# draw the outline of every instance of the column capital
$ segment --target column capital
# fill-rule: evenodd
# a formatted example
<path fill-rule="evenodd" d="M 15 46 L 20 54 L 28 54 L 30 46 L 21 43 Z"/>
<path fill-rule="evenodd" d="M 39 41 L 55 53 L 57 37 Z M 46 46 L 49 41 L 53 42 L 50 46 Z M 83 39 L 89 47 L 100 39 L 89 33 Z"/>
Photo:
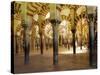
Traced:
<path fill-rule="evenodd" d="M 51 19 L 50 21 L 51 23 L 57 25 L 55 24 L 60 24 L 61 21 L 60 21 L 56 19 Z"/>
<path fill-rule="evenodd" d="M 70 30 L 73 32 L 71 33 L 75 33 L 76 31 L 76 29 L 74 28 Z"/>
<path fill-rule="evenodd" d="M 88 14 L 88 17 L 90 21 L 93 21 L 94 14 Z"/>

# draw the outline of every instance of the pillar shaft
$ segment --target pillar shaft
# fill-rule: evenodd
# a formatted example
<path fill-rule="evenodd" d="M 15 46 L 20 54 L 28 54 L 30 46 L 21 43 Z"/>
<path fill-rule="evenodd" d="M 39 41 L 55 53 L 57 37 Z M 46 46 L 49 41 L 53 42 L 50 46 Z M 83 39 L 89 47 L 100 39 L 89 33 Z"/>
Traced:
<path fill-rule="evenodd" d="M 59 17 L 57 17 L 56 8 L 56 4 L 50 4 L 50 19 L 52 20 L 50 20 L 52 24 L 53 32 L 53 64 L 56 65 L 58 64 L 58 30 L 57 27 L 58 29 L 58 24 L 60 24 Z"/>
<path fill-rule="evenodd" d="M 72 31 L 73 41 L 73 54 L 76 54 L 76 50 L 75 39 L 76 28 L 75 19 L 76 16 L 75 13 L 76 10 L 73 6 L 71 10 L 72 16 L 71 14 L 71 19 L 72 27 L 71 25 L 72 30 L 70 31 Z"/>
<path fill-rule="evenodd" d="M 53 63 L 54 65 L 58 64 L 58 37 L 57 26 L 56 25 L 54 26 L 53 24 Z"/>
<path fill-rule="evenodd" d="M 29 35 L 26 33 L 28 32 L 26 27 L 24 27 L 24 36 L 23 41 L 23 45 L 24 49 L 23 47 L 24 51 L 24 63 L 27 64 L 29 63 L 29 54 L 30 50 L 29 39 Z"/>
<path fill-rule="evenodd" d="M 16 43 L 15 42 L 16 46 L 15 49 L 16 47 L 16 54 L 18 54 L 18 45 L 17 40 L 17 36 L 15 36 L 15 41 Z"/>
<path fill-rule="evenodd" d="M 60 22 L 60 21 L 56 19 L 52 19 L 51 21 L 53 30 L 53 64 L 56 65 L 58 64 L 58 25 Z"/>
<path fill-rule="evenodd" d="M 48 38 L 47 42 L 48 46 L 47 44 L 48 48 L 50 48 L 50 41 L 49 40 L 51 39 Z"/>
<path fill-rule="evenodd" d="M 46 49 L 45 40 L 46 42 L 45 37 L 44 35 L 43 42 L 43 48 Z"/>
<path fill-rule="evenodd" d="M 40 46 L 41 54 L 43 54 L 43 35 L 44 34 L 40 33 Z"/>
<path fill-rule="evenodd" d="M 60 35 L 59 38 L 59 45 L 62 46 L 62 40 L 63 42 L 62 38 L 62 35 Z"/>
<path fill-rule="evenodd" d="M 94 25 L 93 21 L 90 20 L 89 29 L 89 47 L 90 51 L 89 52 L 89 56 L 90 66 L 94 65 L 93 64 L 93 59 L 94 55 L 93 57 L 94 52 L 93 54 L 94 48 Z"/>
<path fill-rule="evenodd" d="M 76 30 L 74 29 L 72 30 L 73 40 L 73 54 L 76 54 L 76 50 L 75 39 L 75 34 Z"/>

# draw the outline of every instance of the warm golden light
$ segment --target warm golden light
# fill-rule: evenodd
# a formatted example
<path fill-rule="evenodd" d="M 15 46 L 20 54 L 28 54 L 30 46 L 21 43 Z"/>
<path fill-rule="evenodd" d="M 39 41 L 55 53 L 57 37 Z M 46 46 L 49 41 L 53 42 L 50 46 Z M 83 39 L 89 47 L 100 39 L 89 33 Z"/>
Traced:
<path fill-rule="evenodd" d="M 62 8 L 61 15 L 66 15 L 64 16 L 68 17 L 70 13 L 70 9 L 68 8 L 64 8 L 63 10 Z"/>
<path fill-rule="evenodd" d="M 60 54 L 73 54 L 73 48 L 68 49 L 64 48 L 62 49 L 64 50 L 60 50 L 59 53 Z M 79 46 L 78 48 L 77 46 L 76 50 L 76 54 L 85 53 L 89 52 L 88 51 L 86 47 L 82 46 L 82 51 Z"/>

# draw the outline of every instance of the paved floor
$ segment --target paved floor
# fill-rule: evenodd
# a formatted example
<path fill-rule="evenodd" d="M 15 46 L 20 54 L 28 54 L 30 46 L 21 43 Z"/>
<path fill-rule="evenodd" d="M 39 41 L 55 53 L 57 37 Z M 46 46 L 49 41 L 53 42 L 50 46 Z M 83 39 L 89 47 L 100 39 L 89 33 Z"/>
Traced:
<path fill-rule="evenodd" d="M 15 69 L 14 68 L 16 74 L 17 73 L 21 73 L 36 72 L 41 72 L 56 71 L 61 71 L 68 70 L 83 69 L 87 69 L 91 68 L 89 66 L 89 57 L 88 52 L 84 47 L 83 50 L 79 50 L 81 49 L 77 48 L 77 54 L 75 55 L 72 54 L 72 49 L 68 50 L 66 48 L 62 47 L 60 47 L 59 50 L 59 54 L 58 65 L 54 66 L 53 63 L 53 58 L 52 60 L 53 56 L 53 49 L 51 48 L 47 50 L 44 50 L 44 54 L 42 55 L 40 54 L 40 50 L 32 50 L 30 54 L 30 63 L 27 65 L 25 65 L 23 61 L 25 60 L 23 60 L 24 56 L 23 53 L 21 53 L 17 55 L 15 55 L 14 59 L 15 57 L 14 63 L 15 61 L 14 65 Z"/>

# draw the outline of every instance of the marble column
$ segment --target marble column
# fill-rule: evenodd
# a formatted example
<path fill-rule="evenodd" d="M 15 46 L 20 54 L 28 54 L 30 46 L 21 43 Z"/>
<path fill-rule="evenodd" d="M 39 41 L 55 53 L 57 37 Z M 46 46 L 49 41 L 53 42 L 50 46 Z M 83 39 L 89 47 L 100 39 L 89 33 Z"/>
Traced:
<path fill-rule="evenodd" d="M 29 35 L 27 34 L 28 30 L 28 29 L 26 24 L 23 25 L 24 29 L 24 35 L 23 39 L 24 49 L 23 47 L 24 51 L 24 64 L 29 64 L 29 54 L 30 50 L 29 39 Z"/>
<path fill-rule="evenodd" d="M 94 25 L 93 14 L 88 15 L 90 16 L 89 21 L 89 58 L 90 66 L 93 66 L 91 67 L 96 66 L 96 64 L 94 60 L 95 57 L 94 56 L 95 52 L 94 54 L 95 51 L 94 46 L 94 40 L 95 42 L 94 37 Z"/>
<path fill-rule="evenodd" d="M 59 42 L 58 37 L 58 27 L 59 21 L 54 19 L 52 20 L 51 20 L 53 31 L 53 64 L 56 65 L 58 64 L 58 40 Z"/>
<path fill-rule="evenodd" d="M 75 16 L 75 11 L 76 11 L 75 7 L 72 7 L 71 12 L 72 13 L 71 17 L 71 21 L 72 27 L 71 25 L 72 30 L 71 28 L 73 39 L 72 43 L 73 49 L 73 54 L 76 54 L 76 47 L 75 42 L 76 38 L 75 37 L 76 31 L 75 18 L 76 14 Z"/>
<path fill-rule="evenodd" d="M 75 39 L 75 35 L 76 29 L 72 29 L 72 30 L 73 42 L 72 41 L 73 45 L 73 54 L 76 54 L 76 50 Z"/>
<path fill-rule="evenodd" d="M 42 55 L 43 53 L 43 35 L 41 31 L 40 33 L 40 49 Z"/>

